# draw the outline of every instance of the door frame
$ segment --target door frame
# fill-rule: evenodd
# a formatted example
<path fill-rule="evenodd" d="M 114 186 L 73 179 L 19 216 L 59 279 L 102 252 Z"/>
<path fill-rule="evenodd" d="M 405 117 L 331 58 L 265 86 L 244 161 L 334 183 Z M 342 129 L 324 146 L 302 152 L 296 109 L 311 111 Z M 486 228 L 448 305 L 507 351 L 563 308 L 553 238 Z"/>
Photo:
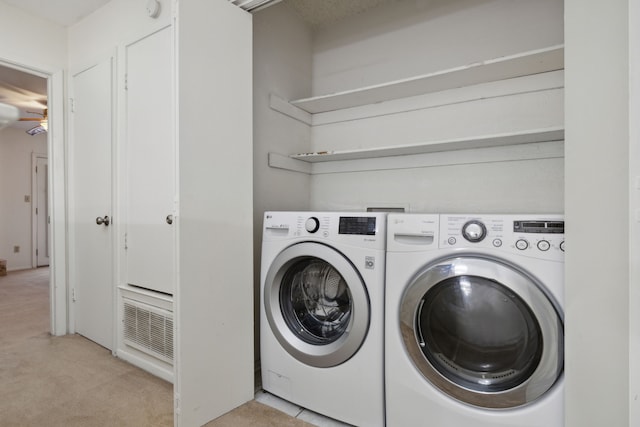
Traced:
<path fill-rule="evenodd" d="M 48 160 L 48 156 L 47 153 L 40 153 L 32 152 L 32 180 L 31 203 L 32 247 L 32 259 L 31 264 L 33 269 L 38 267 L 38 257 L 37 252 L 39 245 L 39 241 L 40 237 L 38 233 L 38 217 L 36 211 L 38 205 L 37 201 L 38 195 L 38 187 L 36 167 L 38 159 L 44 159 Z M 48 205 L 49 196 L 48 193 L 49 189 L 47 188 L 47 205 Z M 49 181 L 47 176 L 47 187 Z M 49 207 L 47 206 L 47 212 Z"/>
<path fill-rule="evenodd" d="M 68 332 L 67 284 L 66 205 L 66 144 L 64 120 L 65 116 L 64 99 L 64 70 L 42 68 L 35 65 L 16 62 L 6 58 L 0 57 L 0 65 L 47 79 L 48 113 L 47 154 L 49 159 L 48 178 L 48 191 L 49 195 L 48 208 L 50 216 L 50 244 L 51 248 L 50 259 L 49 285 L 50 301 L 50 333 L 55 336 L 64 335 Z"/>

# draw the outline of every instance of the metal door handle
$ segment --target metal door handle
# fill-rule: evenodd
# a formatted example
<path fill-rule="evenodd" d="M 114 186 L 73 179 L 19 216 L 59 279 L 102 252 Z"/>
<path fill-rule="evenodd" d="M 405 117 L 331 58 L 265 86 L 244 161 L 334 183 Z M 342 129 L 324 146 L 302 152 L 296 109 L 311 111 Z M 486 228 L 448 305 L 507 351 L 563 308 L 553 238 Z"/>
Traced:
<path fill-rule="evenodd" d="M 98 225 L 102 225 L 109 226 L 110 222 L 110 220 L 109 216 L 105 215 L 104 217 L 97 217 L 96 220 L 96 224 Z"/>
<path fill-rule="evenodd" d="M 169 214 L 170 215 L 167 215 L 166 219 L 166 223 L 170 225 L 173 223 L 173 215 Z"/>

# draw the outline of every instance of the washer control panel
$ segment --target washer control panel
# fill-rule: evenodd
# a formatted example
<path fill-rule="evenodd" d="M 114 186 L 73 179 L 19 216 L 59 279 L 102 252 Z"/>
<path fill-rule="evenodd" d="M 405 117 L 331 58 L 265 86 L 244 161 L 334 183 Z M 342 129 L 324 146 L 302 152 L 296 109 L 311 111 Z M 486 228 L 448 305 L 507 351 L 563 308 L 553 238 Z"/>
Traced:
<path fill-rule="evenodd" d="M 564 218 L 560 215 L 487 215 L 441 214 L 440 219 L 440 236 L 439 247 L 444 248 L 492 248 L 500 250 L 538 258 L 563 260 L 565 247 L 564 240 Z"/>
<path fill-rule="evenodd" d="M 330 243 L 343 243 L 358 247 L 373 248 L 384 250 L 386 241 L 386 213 L 348 212 L 275 212 L 265 212 L 264 220 L 263 241 L 299 240 L 304 239 L 323 241 Z"/>

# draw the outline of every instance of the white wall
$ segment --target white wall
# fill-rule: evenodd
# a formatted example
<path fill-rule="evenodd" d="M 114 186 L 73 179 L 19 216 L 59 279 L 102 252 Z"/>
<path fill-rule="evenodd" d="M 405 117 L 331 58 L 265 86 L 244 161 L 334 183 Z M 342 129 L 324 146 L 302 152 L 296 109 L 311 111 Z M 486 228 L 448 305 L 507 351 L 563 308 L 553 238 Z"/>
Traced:
<path fill-rule="evenodd" d="M 268 210 L 286 210 L 307 209 L 309 205 L 309 177 L 294 172 L 269 168 L 267 161 L 268 153 L 274 151 L 279 153 L 302 152 L 310 148 L 310 130 L 308 126 L 269 108 L 269 95 L 272 93 L 284 99 L 294 99 L 308 96 L 311 90 L 312 42 L 310 29 L 303 23 L 283 4 L 278 4 L 254 14 L 254 73 L 253 77 L 254 91 L 254 200 L 257 230 L 261 230 L 263 213 Z"/>
<path fill-rule="evenodd" d="M 65 69 L 67 57 L 66 52 L 66 32 L 65 28 L 30 14 L 0 1 L 0 40 L 4 40 L 0 45 L 0 59 L 42 71 L 52 72 Z"/>
<path fill-rule="evenodd" d="M 579 0 L 565 0 L 566 147 L 565 170 L 565 199 L 567 230 L 565 319 L 566 339 L 566 427 L 630 426 L 629 413 L 629 188 L 629 32 L 628 0 L 601 2 L 586 2 Z"/>
<path fill-rule="evenodd" d="M 31 202 L 25 202 L 25 196 L 32 197 L 32 153 L 47 153 L 47 142 L 45 134 L 30 136 L 20 129 L 12 128 L 6 128 L 0 131 L 0 258 L 7 260 L 7 270 L 14 270 L 32 268 L 32 243 Z M 20 245 L 20 253 L 14 253 L 12 247 Z"/>
<path fill-rule="evenodd" d="M 630 271 L 629 284 L 630 288 L 629 301 L 630 316 L 629 320 L 630 330 L 629 340 L 630 348 L 630 367 L 629 376 L 630 386 L 629 397 L 630 409 L 629 426 L 640 425 L 640 223 L 638 214 L 640 210 L 640 121 L 632 119 L 628 122 L 630 126 L 630 150 L 629 155 L 630 165 L 630 187 L 629 192 L 630 210 L 630 250 L 629 257 Z M 635 118 L 640 117 L 640 0 L 629 0 L 629 61 L 630 97 L 629 118 Z"/>
<path fill-rule="evenodd" d="M 336 118 L 334 122 L 326 123 L 312 127 L 312 151 L 324 151 L 395 146 L 525 131 L 526 130 L 559 127 L 563 127 L 563 76 L 561 72 L 546 73 L 555 77 L 544 82 L 536 76 L 519 78 L 449 90 L 420 96 L 411 97 L 412 107 L 401 107 L 401 112 L 389 111 L 369 117 L 364 116 L 356 119 Z M 349 108 L 350 114 L 368 107 Z M 324 113 L 324 116 L 338 116 L 338 113 Z M 392 101 L 400 106 L 403 100 Z M 392 103 L 380 103 L 380 108 Z M 501 92 L 503 96 L 497 96 L 495 92 Z"/>
<path fill-rule="evenodd" d="M 420 212 L 533 213 L 563 213 L 563 158 L 554 159 L 513 161 L 427 167 L 415 169 L 404 169 L 315 175 L 311 189 L 313 197 L 312 209 L 317 210 L 364 210 L 368 207 L 402 207 L 412 212 Z"/>
<path fill-rule="evenodd" d="M 563 43 L 563 0 L 514 1 L 510 0 L 432 0 L 427 1 L 403 1 L 393 2 L 345 20 L 318 32 L 314 38 L 313 91 L 314 96 L 406 78 L 447 69 L 502 56 Z"/>
<path fill-rule="evenodd" d="M 361 87 L 443 70 L 475 62 L 552 46 L 563 43 L 563 0 L 548 0 L 532 2 L 503 0 L 469 1 L 435 1 L 426 2 L 403 1 L 377 8 L 319 31 L 314 37 L 313 74 L 313 94 L 318 95 Z M 402 169 L 402 161 L 394 160 L 391 170 L 318 174 L 311 177 L 311 208 L 316 209 L 341 210 L 359 210 L 374 206 L 404 207 L 415 212 L 465 211 L 470 212 L 495 212 L 562 213 L 564 209 L 562 145 L 558 141 L 555 156 L 504 159 L 505 149 L 462 151 L 448 156 L 443 162 L 426 167 L 405 162 L 407 169 Z M 311 152 L 396 146 L 468 137 L 499 134 L 564 126 L 563 96 L 564 76 L 561 71 L 538 75 L 460 88 L 409 98 L 403 107 L 402 100 L 382 103 L 372 118 L 360 113 L 369 107 L 355 107 L 341 115 L 336 112 L 320 114 L 323 123 L 313 127 Z M 387 112 L 383 106 L 394 104 Z"/>
<path fill-rule="evenodd" d="M 104 59 L 111 54 L 120 45 L 130 43 L 159 29 L 171 23 L 171 4 L 169 0 L 158 0 L 161 5 L 161 15 L 156 19 L 152 18 L 147 15 L 144 1 L 118 0 L 111 0 L 106 5 L 76 24 L 69 27 L 68 34 L 69 69 L 73 71 L 88 65 L 92 61 Z"/>
<path fill-rule="evenodd" d="M 273 169 L 268 166 L 268 152 L 286 153 L 307 151 L 310 145 L 310 130 L 308 126 L 269 108 L 269 96 L 272 92 L 285 99 L 294 99 L 308 96 L 311 90 L 311 72 L 312 64 L 311 31 L 283 4 L 278 4 L 255 13 L 253 21 L 254 69 L 253 79 L 254 91 L 253 103 L 254 117 L 253 123 L 254 157 L 254 283 L 255 319 L 259 319 L 259 286 L 263 215 L 266 210 L 309 210 L 310 179 L 308 175 L 280 169 Z M 256 360 L 259 358 L 259 323 L 257 321 L 254 328 Z"/>

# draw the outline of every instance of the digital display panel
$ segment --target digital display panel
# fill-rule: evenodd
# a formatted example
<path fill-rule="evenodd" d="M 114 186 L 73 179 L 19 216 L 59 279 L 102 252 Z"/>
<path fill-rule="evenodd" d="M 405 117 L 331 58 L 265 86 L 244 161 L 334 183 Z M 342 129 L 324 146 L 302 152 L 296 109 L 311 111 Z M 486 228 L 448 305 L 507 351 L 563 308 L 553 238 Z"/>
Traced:
<path fill-rule="evenodd" d="M 533 221 L 530 220 L 526 221 L 513 221 L 514 227 L 514 232 L 529 233 L 537 233 L 560 234 L 564 234 L 564 221 L 545 221 L 541 220 Z"/>
<path fill-rule="evenodd" d="M 339 224 L 339 234 L 360 235 L 376 235 L 377 230 L 376 225 L 376 217 L 340 217 Z"/>

